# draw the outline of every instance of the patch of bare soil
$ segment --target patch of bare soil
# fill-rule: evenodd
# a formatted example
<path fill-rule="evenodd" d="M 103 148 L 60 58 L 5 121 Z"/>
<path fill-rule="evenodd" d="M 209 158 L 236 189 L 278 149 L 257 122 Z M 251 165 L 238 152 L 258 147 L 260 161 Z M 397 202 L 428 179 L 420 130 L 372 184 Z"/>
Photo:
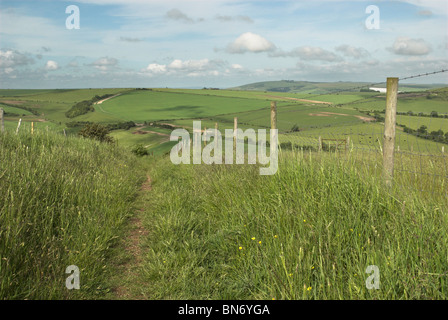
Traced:
<path fill-rule="evenodd" d="M 298 101 L 313 103 L 320 104 L 333 104 L 329 102 L 328 102 L 312 100 L 304 99 L 295 98 L 291 97 L 286 97 L 276 96 L 268 95 L 263 97 L 268 97 L 278 99 L 284 99 Z"/>
<path fill-rule="evenodd" d="M 328 117 L 331 115 L 320 113 L 310 113 L 307 115 L 312 116 L 324 117 Z"/>
<path fill-rule="evenodd" d="M 151 133 L 156 134 L 162 136 L 167 136 L 169 137 L 170 135 L 154 131 L 144 130 L 138 130 L 134 132 L 131 134 L 136 134 L 141 135 Z"/>
<path fill-rule="evenodd" d="M 374 121 L 375 121 L 375 118 L 368 117 L 356 115 L 354 116 L 361 120 L 369 122 Z"/>
<path fill-rule="evenodd" d="M 140 208 L 136 213 L 134 217 L 131 218 L 129 223 L 131 227 L 125 247 L 125 250 L 131 254 L 131 259 L 125 264 L 120 267 L 124 270 L 124 277 L 129 278 L 137 278 L 137 271 L 142 262 L 142 250 L 141 248 L 142 238 L 146 236 L 149 232 L 143 227 L 142 216 L 145 208 Z M 142 297 L 136 297 L 129 292 L 129 287 L 122 286 L 114 288 L 114 292 L 119 299 L 145 299 Z M 147 192 L 151 191 L 151 178 L 147 175 L 147 180 L 142 184 L 141 189 L 142 191 Z"/>
<path fill-rule="evenodd" d="M 120 93 L 121 94 L 117 94 L 113 96 L 97 101 L 95 104 L 101 104 L 105 101 L 116 97 L 122 94 Z"/>
<path fill-rule="evenodd" d="M 311 113 L 308 115 L 313 116 L 328 116 L 332 115 L 347 116 L 353 116 L 361 120 L 369 122 L 375 120 L 375 118 L 363 116 L 357 115 L 350 115 L 346 114 L 329 112 L 323 112 L 325 111 L 318 113 L 315 114 Z"/>
<path fill-rule="evenodd" d="M 14 105 L 20 105 L 25 103 L 26 101 L 10 100 L 3 100 L 1 101 L 0 102 L 1 103 L 2 103 Z"/>

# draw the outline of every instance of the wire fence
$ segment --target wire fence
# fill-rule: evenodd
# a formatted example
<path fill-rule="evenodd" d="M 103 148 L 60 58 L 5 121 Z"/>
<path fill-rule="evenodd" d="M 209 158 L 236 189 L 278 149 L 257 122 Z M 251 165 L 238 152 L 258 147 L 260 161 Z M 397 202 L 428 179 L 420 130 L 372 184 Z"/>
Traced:
<path fill-rule="evenodd" d="M 437 194 L 444 197 L 448 196 L 448 91 L 431 91 L 398 94 L 398 105 L 401 107 L 396 114 L 395 140 L 393 164 L 393 180 L 395 184 L 405 189 L 409 189 L 423 193 Z M 383 174 L 383 152 L 385 128 L 384 121 L 384 114 L 386 106 L 386 100 L 384 95 L 377 95 L 362 98 L 352 101 L 322 105 L 312 104 L 299 109 L 305 116 L 314 116 L 318 125 L 299 128 L 297 132 L 293 130 L 279 130 L 281 150 L 291 149 L 299 152 L 310 151 L 325 154 L 329 154 L 349 160 L 358 167 L 362 167 L 366 174 Z M 329 94 L 317 94 L 306 98 L 315 99 L 332 96 L 386 83 L 386 82 L 373 84 L 334 91 Z M 294 120 L 286 114 L 291 110 L 283 110 L 278 108 L 279 127 L 294 126 Z M 448 69 L 399 78 L 400 81 L 424 77 L 439 73 L 447 72 Z M 341 121 L 342 117 L 347 121 Z"/>

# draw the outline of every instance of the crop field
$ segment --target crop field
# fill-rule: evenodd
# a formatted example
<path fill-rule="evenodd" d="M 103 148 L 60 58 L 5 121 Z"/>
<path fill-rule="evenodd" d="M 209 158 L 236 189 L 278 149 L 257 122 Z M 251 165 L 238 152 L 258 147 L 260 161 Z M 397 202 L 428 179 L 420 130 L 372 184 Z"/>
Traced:
<path fill-rule="evenodd" d="M 411 116 L 397 115 L 397 123 L 404 125 L 415 130 L 417 130 L 420 126 L 425 125 L 427 128 L 428 132 L 442 130 L 447 133 L 448 129 L 448 118 L 423 117 Z"/>
<path fill-rule="evenodd" d="M 103 113 L 115 115 L 123 119 L 137 121 L 141 122 L 147 120 L 153 121 L 184 118 L 202 117 L 226 113 L 239 112 L 259 109 L 265 107 L 264 103 L 254 99 L 233 98 L 181 93 L 167 92 L 155 92 L 143 90 L 128 93 L 104 102 L 101 106 Z"/>
<path fill-rule="evenodd" d="M 417 93 L 413 96 L 398 95 L 397 108 L 397 112 L 407 112 L 411 111 L 417 114 L 421 112 L 428 115 L 433 111 L 444 114 L 448 113 L 446 105 L 447 101 L 445 96 L 447 89 L 440 89 L 439 92 L 441 92 L 440 97 L 436 97 L 431 99 L 426 98 L 432 93 L 424 93 L 426 94 Z M 384 110 L 385 106 L 385 95 L 366 99 L 364 101 L 360 100 L 360 101 L 351 103 L 346 105 L 347 107 L 356 108 L 360 110 Z"/>

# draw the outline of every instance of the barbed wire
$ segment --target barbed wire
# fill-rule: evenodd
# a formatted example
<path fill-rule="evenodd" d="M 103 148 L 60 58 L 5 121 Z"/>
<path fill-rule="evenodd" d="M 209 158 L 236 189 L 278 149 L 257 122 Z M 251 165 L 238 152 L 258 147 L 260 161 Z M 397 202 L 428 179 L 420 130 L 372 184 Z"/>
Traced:
<path fill-rule="evenodd" d="M 440 73 L 448 72 L 448 69 L 442 69 L 442 70 L 426 73 L 424 73 L 416 75 L 410 76 L 403 78 L 399 78 L 399 81 L 402 81 L 415 78 L 427 76 Z"/>
<path fill-rule="evenodd" d="M 358 90 L 369 87 L 372 87 L 387 83 L 387 81 L 383 81 L 381 82 L 373 83 L 360 86 L 353 87 L 344 89 L 337 89 L 329 91 L 329 92 L 317 94 L 309 96 L 306 97 L 308 98 L 312 98 L 321 96 L 326 95 L 330 95 L 339 93 L 344 92 L 348 92 L 356 90 Z M 448 69 L 444 69 L 436 71 L 419 74 L 403 77 L 399 77 L 399 81 L 402 81 L 410 79 L 422 77 L 436 74 L 441 73 L 448 72 Z"/>

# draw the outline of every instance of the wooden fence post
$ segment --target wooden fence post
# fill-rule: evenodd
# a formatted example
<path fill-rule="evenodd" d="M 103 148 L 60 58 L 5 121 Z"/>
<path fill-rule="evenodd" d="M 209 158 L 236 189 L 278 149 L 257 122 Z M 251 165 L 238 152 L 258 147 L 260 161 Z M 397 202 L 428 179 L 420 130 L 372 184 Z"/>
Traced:
<path fill-rule="evenodd" d="M 34 132 L 34 122 L 31 122 L 31 134 L 35 133 Z"/>
<path fill-rule="evenodd" d="M 350 136 L 347 136 L 346 141 L 346 147 L 345 151 L 348 152 L 350 148 Z"/>
<path fill-rule="evenodd" d="M 233 148 L 235 155 L 236 153 L 237 140 L 237 136 L 238 122 L 237 117 L 234 117 L 234 135 L 233 139 L 234 143 L 234 148 Z"/>
<path fill-rule="evenodd" d="M 277 110 L 276 101 L 272 101 L 271 104 L 271 129 L 277 129 Z"/>
<path fill-rule="evenodd" d="M 3 108 L 0 108 L 0 116 L 1 128 L 1 132 L 4 132 L 4 112 Z"/>
<path fill-rule="evenodd" d="M 398 78 L 387 78 L 387 84 L 386 105 L 384 134 L 383 149 L 383 173 L 387 187 L 392 185 L 394 166 L 395 133 L 396 125 L 396 108 L 397 104 L 398 84 Z"/>
<path fill-rule="evenodd" d="M 217 139 L 218 133 L 218 124 L 216 121 L 215 125 L 215 129 L 214 144 L 214 153 L 215 151 L 214 155 L 219 151 L 217 151 L 218 149 L 218 137 Z"/>
<path fill-rule="evenodd" d="M 321 152 L 322 150 L 322 139 L 320 135 L 319 138 L 318 145 L 319 143 L 318 147 L 318 151 Z"/>
<path fill-rule="evenodd" d="M 18 125 L 16 130 L 16 134 L 18 134 L 19 128 L 20 128 L 22 119 L 20 118 L 18 122 Z"/>
<path fill-rule="evenodd" d="M 277 108 L 276 103 L 277 102 L 273 101 L 271 103 L 271 130 L 276 129 L 277 129 Z M 274 148 L 276 144 L 271 141 L 270 142 L 270 154 L 271 158 L 272 156 L 276 151 L 275 148 Z M 270 136 L 271 137 L 272 137 L 271 133 Z M 281 152 L 281 147 L 280 150 Z"/>

